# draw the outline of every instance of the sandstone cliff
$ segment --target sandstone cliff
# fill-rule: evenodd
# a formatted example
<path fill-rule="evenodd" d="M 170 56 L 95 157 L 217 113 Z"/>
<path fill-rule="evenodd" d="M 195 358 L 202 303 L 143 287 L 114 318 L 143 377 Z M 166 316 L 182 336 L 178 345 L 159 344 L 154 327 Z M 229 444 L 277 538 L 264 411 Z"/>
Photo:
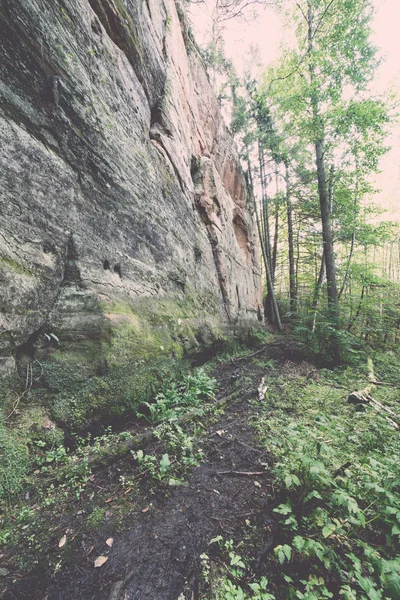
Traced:
<path fill-rule="evenodd" d="M 97 405 L 99 380 L 125 364 L 133 378 L 126 403 L 140 386 L 138 375 L 143 364 L 176 357 L 236 326 L 256 323 L 260 299 L 260 278 L 253 223 L 246 205 L 245 185 L 232 139 L 224 124 L 199 55 L 191 39 L 181 6 L 170 0 L 3 0 L 1 9 L 0 216 L 0 264 L 1 304 L 0 369 L 5 374 L 17 365 L 21 375 L 69 397 L 81 383 Z M 114 390 L 126 373 L 108 385 Z M 61 421 L 66 406 L 59 407 Z"/>

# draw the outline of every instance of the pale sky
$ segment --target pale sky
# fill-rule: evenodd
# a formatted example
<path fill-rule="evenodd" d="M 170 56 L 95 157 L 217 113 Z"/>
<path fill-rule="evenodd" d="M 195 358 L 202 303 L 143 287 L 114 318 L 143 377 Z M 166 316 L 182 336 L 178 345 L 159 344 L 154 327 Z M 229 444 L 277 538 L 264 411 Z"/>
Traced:
<path fill-rule="evenodd" d="M 259 11 L 257 19 L 253 22 L 246 23 L 230 21 L 226 23 L 227 28 L 224 34 L 226 55 L 233 61 L 239 73 L 246 64 L 251 46 L 258 46 L 261 61 L 266 68 L 279 54 L 279 47 L 284 35 L 279 15 L 271 8 L 266 8 Z M 380 54 L 384 59 L 377 72 L 372 88 L 374 93 L 381 94 L 390 86 L 396 90 L 400 99 L 400 0 L 375 0 L 376 10 L 372 25 L 374 38 L 374 42 L 379 49 Z M 400 221 L 400 124 L 393 124 L 392 133 L 387 143 L 392 148 L 382 161 L 381 167 L 382 173 L 377 176 L 376 184 L 382 191 L 376 196 L 375 201 L 389 210 L 385 218 L 396 218 Z M 191 8 L 192 22 L 200 45 L 204 42 L 207 28 L 207 10 L 203 5 Z M 206 0 L 211 6 L 214 0 Z"/>

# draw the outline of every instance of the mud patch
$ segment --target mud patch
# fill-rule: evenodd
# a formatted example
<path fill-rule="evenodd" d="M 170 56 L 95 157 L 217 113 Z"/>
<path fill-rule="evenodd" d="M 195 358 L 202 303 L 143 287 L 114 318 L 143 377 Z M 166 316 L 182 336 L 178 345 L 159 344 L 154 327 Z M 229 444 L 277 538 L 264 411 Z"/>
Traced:
<path fill-rule="evenodd" d="M 194 469 L 181 487 L 174 488 L 142 478 L 134 499 L 135 509 L 119 527 L 102 529 L 92 536 L 83 534 L 77 537 L 75 550 L 57 574 L 43 567 L 38 571 L 15 581 L 1 598 L 8 600 L 70 600 L 75 597 L 84 600 L 177 600 L 181 598 L 196 600 L 207 596 L 202 582 L 200 554 L 210 551 L 209 540 L 218 535 L 237 544 L 246 537 L 246 552 L 255 572 L 260 565 L 266 545 L 273 534 L 274 523 L 270 506 L 273 495 L 272 478 L 269 471 L 269 457 L 263 448 L 258 447 L 249 420 L 254 414 L 259 380 L 265 372 L 265 365 L 255 365 L 246 360 L 236 363 L 230 360 L 216 365 L 214 374 L 220 382 L 219 400 L 226 395 L 234 399 L 228 403 L 224 416 L 203 430 L 196 443 L 201 444 L 205 457 L 204 461 Z M 96 486 L 108 485 L 127 465 L 120 464 L 97 476 Z M 107 554 L 109 560 L 100 568 L 93 568 L 94 557 Z M 109 535 L 115 540 L 111 549 L 104 544 Z M 260 355 L 260 364 L 267 358 Z"/>

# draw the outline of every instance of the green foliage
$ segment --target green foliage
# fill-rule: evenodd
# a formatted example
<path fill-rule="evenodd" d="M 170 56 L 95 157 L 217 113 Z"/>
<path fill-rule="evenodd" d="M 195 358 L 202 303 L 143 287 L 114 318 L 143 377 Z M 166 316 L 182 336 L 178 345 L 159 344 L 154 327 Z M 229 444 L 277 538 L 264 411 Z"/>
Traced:
<path fill-rule="evenodd" d="M 186 376 L 181 381 L 177 382 L 172 380 L 162 387 L 162 391 L 157 394 L 154 403 L 144 402 L 150 413 L 149 418 L 152 423 L 160 423 L 166 421 L 172 421 L 177 419 L 188 412 L 194 416 L 201 416 L 203 413 L 203 403 L 213 398 L 216 388 L 216 381 L 208 376 L 203 369 L 196 369 L 194 373 Z"/>
<path fill-rule="evenodd" d="M 245 571 L 249 569 L 249 562 L 237 552 L 233 539 L 225 540 L 220 535 L 208 542 L 215 555 L 215 549 L 218 548 L 219 561 L 221 561 L 225 568 L 224 574 L 220 576 L 216 582 L 212 582 L 213 594 L 213 600 L 275 600 L 275 595 L 268 592 L 269 584 L 268 579 L 265 577 L 250 583 L 243 583 Z M 206 554 L 201 555 L 203 580 L 210 582 L 210 557 Z"/>
<path fill-rule="evenodd" d="M 21 490 L 25 478 L 30 464 L 26 442 L 18 437 L 17 432 L 4 426 L 2 420 L 0 420 L 0 499 L 9 499 L 12 495 Z"/>
<path fill-rule="evenodd" d="M 286 582 L 285 587 L 290 598 L 345 598 L 376 599 L 396 596 L 400 574 L 400 556 L 398 552 L 400 537 L 400 465 L 398 459 L 400 444 L 399 432 L 391 426 L 382 414 L 369 409 L 360 412 L 347 403 L 340 390 L 331 387 L 332 380 L 313 384 L 298 375 L 289 379 L 268 381 L 269 388 L 264 409 L 268 416 L 256 422 L 259 434 L 275 458 L 274 472 L 281 491 L 281 503 L 273 510 L 279 520 L 283 541 L 275 549 L 275 555 L 282 567 Z M 342 381 L 356 390 L 360 385 L 359 379 L 366 376 L 355 372 L 346 380 L 340 376 L 335 381 Z M 398 406 L 385 389 L 385 404 L 398 412 Z"/>
<path fill-rule="evenodd" d="M 360 271 L 365 271 L 368 250 L 394 241 L 393 224 L 378 222 L 373 218 L 380 213 L 371 201 L 374 192 L 371 175 L 379 171 L 379 161 L 386 151 L 385 138 L 393 113 L 389 99 L 373 97 L 366 90 L 379 60 L 371 40 L 372 3 L 368 0 L 337 0 L 300 0 L 295 3 L 283 0 L 279 4 L 292 35 L 290 45 L 282 49 L 280 59 L 265 72 L 261 84 L 248 75 L 242 85 L 235 88 L 233 118 L 233 130 L 240 133 L 244 158 L 248 164 L 248 179 L 256 195 L 261 187 L 260 207 L 257 217 L 264 260 L 271 271 L 268 299 L 273 297 L 273 283 L 285 293 L 278 306 L 285 310 L 289 291 L 290 304 L 285 317 L 296 324 L 304 344 L 331 360 L 347 359 L 359 326 L 369 322 L 365 315 L 367 293 L 363 295 L 361 311 L 357 308 L 361 290 L 371 292 L 372 286 L 360 280 Z M 280 262 L 289 264 L 274 272 L 272 231 L 278 232 Z M 285 185 L 287 212 L 280 210 L 279 189 Z M 328 265 L 317 286 L 323 246 Z M 379 303 L 375 297 L 374 310 L 377 315 Z M 272 208 L 276 222 L 271 222 Z M 272 321 L 271 308 L 267 312 Z"/>

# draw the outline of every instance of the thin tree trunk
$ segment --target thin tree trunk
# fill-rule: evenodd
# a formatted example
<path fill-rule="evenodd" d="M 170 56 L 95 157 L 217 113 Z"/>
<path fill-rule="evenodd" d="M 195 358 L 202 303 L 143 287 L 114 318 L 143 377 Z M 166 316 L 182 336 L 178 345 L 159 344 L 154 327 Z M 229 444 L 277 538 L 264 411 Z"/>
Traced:
<path fill-rule="evenodd" d="M 296 238 L 296 249 L 295 272 L 295 278 L 296 300 L 296 309 L 299 310 L 299 289 L 298 276 L 299 272 L 300 254 L 300 226 L 301 224 L 299 220 L 298 224 Z"/>
<path fill-rule="evenodd" d="M 294 251 L 293 226 L 292 204 L 290 194 L 290 188 L 289 169 L 287 164 L 285 164 L 285 174 L 286 196 L 287 217 L 288 233 L 289 268 L 289 277 L 290 299 L 290 309 L 293 313 L 296 309 L 296 302 L 297 298 L 296 287 L 295 262 Z"/>
<path fill-rule="evenodd" d="M 341 288 L 338 294 L 338 300 L 340 299 L 343 293 L 346 286 L 347 281 L 350 269 L 350 266 L 353 254 L 355 241 L 355 232 L 353 231 L 351 240 L 351 244 L 348 258 L 346 266 L 346 269 L 344 277 Z"/>
<path fill-rule="evenodd" d="M 315 331 L 316 323 L 317 310 L 320 294 L 325 277 L 325 262 L 324 251 L 322 254 L 318 279 L 315 286 L 314 295 L 312 305 L 313 318 L 312 327 L 312 333 L 316 332 Z"/>
<path fill-rule="evenodd" d="M 276 164 L 276 169 L 275 173 L 276 177 L 276 187 L 275 210 L 275 220 L 274 239 L 273 244 L 272 263 L 271 267 L 273 282 L 275 279 L 276 267 L 277 257 L 277 253 L 279 230 L 279 185 L 278 168 Z M 399 255 L 400 253 L 400 244 L 399 246 Z"/>
<path fill-rule="evenodd" d="M 334 179 L 335 169 L 334 165 L 331 165 L 330 169 L 329 182 L 328 188 L 329 204 L 330 213 L 332 214 L 333 208 L 334 188 Z"/>
<path fill-rule="evenodd" d="M 347 329 L 348 332 L 350 332 L 358 317 L 360 313 L 362 305 L 366 287 L 363 284 L 360 299 L 356 313 L 354 317 L 349 323 Z"/>
<path fill-rule="evenodd" d="M 351 244 L 344 277 L 340 290 L 338 294 L 338 300 L 340 299 L 345 289 L 350 271 L 350 267 L 352 259 L 355 243 L 355 223 L 356 215 L 358 211 L 359 188 L 358 175 L 358 159 L 356 155 L 356 180 L 354 197 L 353 208 L 354 212 L 353 219 L 354 219 L 353 226 L 353 230 L 351 240 Z"/>
<path fill-rule="evenodd" d="M 275 219 L 274 238 L 273 242 L 272 263 L 271 268 L 273 281 L 275 279 L 276 266 L 277 256 L 278 239 L 279 233 L 279 206 L 277 201 L 276 200 L 275 209 Z"/>
<path fill-rule="evenodd" d="M 248 172 L 250 187 L 250 191 L 254 205 L 256 214 L 256 219 L 260 242 L 264 264 L 265 267 L 268 292 L 271 298 L 272 307 L 273 309 L 277 327 L 279 331 L 282 331 L 282 325 L 274 291 L 273 283 L 272 281 L 270 265 L 267 257 L 265 245 L 265 241 L 262 236 L 262 232 L 261 227 L 260 218 L 258 213 L 257 204 L 254 197 L 250 163 L 248 158 Z"/>
<path fill-rule="evenodd" d="M 320 270 L 319 271 L 318 279 L 315 286 L 314 295 L 312 305 L 312 311 L 316 310 L 318 302 L 320 292 L 325 278 L 325 262 L 324 251 L 321 258 Z"/>

